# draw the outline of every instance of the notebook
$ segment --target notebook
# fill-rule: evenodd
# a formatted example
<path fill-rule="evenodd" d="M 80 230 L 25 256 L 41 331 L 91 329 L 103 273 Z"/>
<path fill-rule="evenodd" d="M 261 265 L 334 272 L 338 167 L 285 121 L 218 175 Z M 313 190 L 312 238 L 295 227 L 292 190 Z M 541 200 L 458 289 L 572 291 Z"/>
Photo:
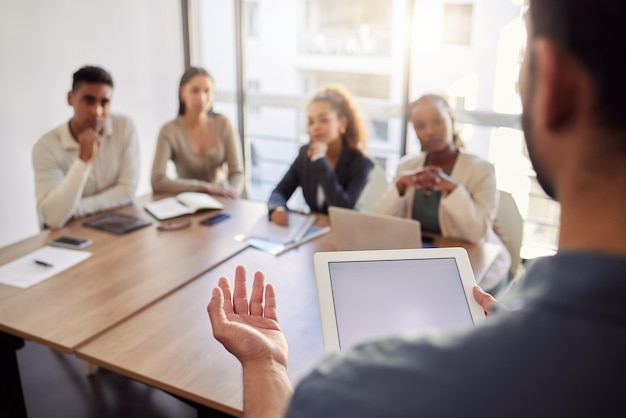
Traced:
<path fill-rule="evenodd" d="M 89 227 L 102 230 L 120 235 L 151 225 L 151 222 L 144 219 L 118 213 L 108 213 L 89 220 L 84 222 L 83 225 Z"/>
<path fill-rule="evenodd" d="M 484 311 L 473 298 L 472 289 L 475 281 L 466 250 L 462 248 L 429 248 L 425 249 L 330 252 L 320 252 L 313 255 L 324 347 L 327 353 L 346 350 L 365 342 L 405 334 L 420 334 L 430 332 L 449 332 L 471 327 L 485 318 Z"/>
<path fill-rule="evenodd" d="M 165 198 L 145 204 L 144 208 L 153 216 L 159 220 L 164 220 L 195 213 L 204 210 L 221 209 L 225 206 L 213 197 L 205 193 L 195 192 L 184 192 L 173 197 Z"/>
<path fill-rule="evenodd" d="M 335 238 L 336 250 L 343 251 L 377 250 L 390 249 L 409 249 L 422 248 L 421 226 L 418 220 L 360 212 L 354 210 L 331 206 L 329 210 L 329 216 L 331 227 Z"/>

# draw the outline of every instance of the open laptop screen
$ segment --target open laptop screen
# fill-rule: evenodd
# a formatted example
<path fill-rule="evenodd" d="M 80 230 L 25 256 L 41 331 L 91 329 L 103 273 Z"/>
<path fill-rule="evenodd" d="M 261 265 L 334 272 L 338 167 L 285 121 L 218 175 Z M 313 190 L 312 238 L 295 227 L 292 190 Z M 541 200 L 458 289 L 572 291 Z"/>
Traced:
<path fill-rule="evenodd" d="M 451 258 L 375 260 L 329 262 L 328 266 L 337 326 L 340 349 L 344 351 L 362 342 L 399 334 L 433 331 L 452 331 L 473 326 L 473 321 L 455 257 Z"/>

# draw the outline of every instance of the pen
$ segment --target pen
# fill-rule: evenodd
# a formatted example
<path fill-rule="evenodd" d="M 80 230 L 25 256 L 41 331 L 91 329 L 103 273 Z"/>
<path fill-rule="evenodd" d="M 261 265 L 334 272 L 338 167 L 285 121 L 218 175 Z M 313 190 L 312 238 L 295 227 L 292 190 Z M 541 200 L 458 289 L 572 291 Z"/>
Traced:
<path fill-rule="evenodd" d="M 51 268 L 49 267 L 53 267 L 53 265 L 44 261 L 40 260 L 34 260 L 35 263 L 41 266 Z"/>

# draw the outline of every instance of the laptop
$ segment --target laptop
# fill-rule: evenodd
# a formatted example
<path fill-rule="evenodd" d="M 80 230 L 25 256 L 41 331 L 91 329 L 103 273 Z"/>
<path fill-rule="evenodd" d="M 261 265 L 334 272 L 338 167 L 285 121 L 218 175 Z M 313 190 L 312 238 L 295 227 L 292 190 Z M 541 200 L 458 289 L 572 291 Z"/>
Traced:
<path fill-rule="evenodd" d="M 485 318 L 484 311 L 473 298 L 472 287 L 476 284 L 466 250 L 462 248 L 427 248 L 425 249 L 363 251 L 317 252 L 314 256 L 315 273 L 324 347 L 327 353 L 347 350 L 361 343 L 406 334 L 417 335 L 430 332 L 451 332 L 471 327 Z"/>
<path fill-rule="evenodd" d="M 383 215 L 359 212 L 355 210 L 331 206 L 328 209 L 331 228 L 335 238 L 336 250 L 342 251 L 380 250 L 389 249 L 410 249 L 423 248 L 420 222 L 412 219 Z"/>

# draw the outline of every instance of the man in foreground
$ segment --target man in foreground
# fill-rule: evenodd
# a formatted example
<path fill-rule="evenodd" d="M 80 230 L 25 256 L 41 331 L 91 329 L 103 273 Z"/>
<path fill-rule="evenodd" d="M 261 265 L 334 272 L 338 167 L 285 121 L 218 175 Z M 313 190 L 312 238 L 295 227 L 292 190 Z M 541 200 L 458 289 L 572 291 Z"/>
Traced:
<path fill-rule="evenodd" d="M 562 204 L 558 255 L 535 261 L 524 279 L 500 301 L 508 310 L 495 311 L 483 324 L 467 332 L 427 339 L 408 336 L 365 344 L 348 353 L 329 357 L 294 390 L 286 376 L 287 346 L 277 322 L 275 293 L 271 285 L 264 286 L 262 273 L 256 273 L 250 301 L 246 297 L 244 269 L 238 267 L 233 295 L 225 278 L 220 279 L 208 308 L 215 337 L 242 362 L 244 385 L 244 414 L 251 417 L 332 417 L 392 417 L 517 416 L 521 417 L 624 416 L 626 412 L 620 381 L 626 372 L 626 221 L 626 100 L 626 63 L 615 58 L 626 54 L 626 31 L 619 30 L 626 6 L 609 0 L 531 0 L 527 17 L 528 43 L 520 76 L 520 88 L 523 105 L 523 126 L 531 159 L 543 189 Z M 490 299 L 477 291 L 477 300 L 488 309 Z"/>
<path fill-rule="evenodd" d="M 34 170 L 38 213 L 46 226 L 60 229 L 74 216 L 79 217 L 128 204 L 132 201 L 137 186 L 139 170 L 139 146 L 135 128 L 131 120 L 123 116 L 110 114 L 110 105 L 113 88 L 113 81 L 109 73 L 98 67 L 85 66 L 74 73 L 72 89 L 68 94 L 68 104 L 73 107 L 74 114 L 72 118 L 46 134 L 35 144 L 32 157 Z"/>

